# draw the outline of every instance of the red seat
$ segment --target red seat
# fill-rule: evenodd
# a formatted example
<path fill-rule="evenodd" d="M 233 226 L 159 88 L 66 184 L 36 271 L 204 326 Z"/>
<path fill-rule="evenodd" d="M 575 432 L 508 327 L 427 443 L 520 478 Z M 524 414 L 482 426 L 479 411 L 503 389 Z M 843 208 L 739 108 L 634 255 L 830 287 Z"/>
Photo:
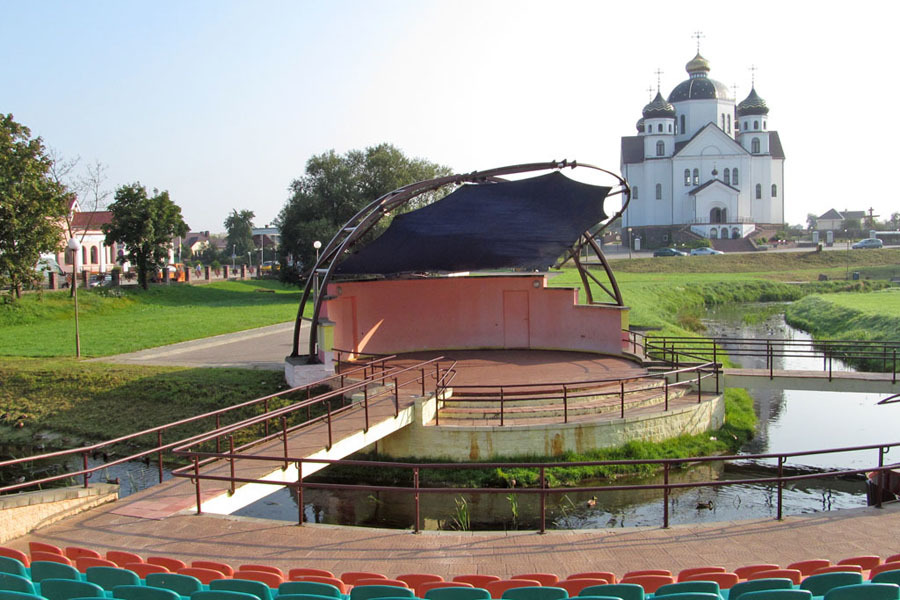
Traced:
<path fill-rule="evenodd" d="M 900 553 L 898 553 L 887 557 L 884 562 L 886 563 L 899 562 L 900 562 Z"/>
<path fill-rule="evenodd" d="M 825 573 L 842 572 L 853 572 L 862 574 L 863 568 L 858 565 L 846 564 L 848 565 L 834 565 L 826 567 L 823 567 L 812 572 L 811 575 L 816 575 Z"/>
<path fill-rule="evenodd" d="M 750 574 L 760 571 L 767 571 L 781 568 L 776 564 L 755 564 L 739 567 L 733 571 L 738 575 L 740 579 L 744 580 L 748 579 Z"/>
<path fill-rule="evenodd" d="M 123 567 L 128 564 L 144 563 L 144 560 L 138 555 L 134 553 L 123 551 L 111 550 L 106 553 L 105 558 L 117 564 L 118 566 Z"/>
<path fill-rule="evenodd" d="M 859 556 L 851 557 L 841 560 L 836 564 L 841 565 L 849 564 L 861 566 L 863 570 L 870 570 L 882 563 L 880 556 L 874 555 L 865 555 L 863 556 Z"/>
<path fill-rule="evenodd" d="M 405 582 L 409 588 L 416 590 L 416 597 L 424 597 L 418 593 L 418 587 L 420 584 L 434 582 L 443 582 L 443 578 L 440 575 L 424 573 L 412 573 L 395 576 L 397 580 Z"/>
<path fill-rule="evenodd" d="M 688 575 L 683 581 L 712 581 L 719 584 L 720 589 L 729 589 L 740 581 L 740 577 L 736 573 L 730 572 L 707 572 L 705 573 L 696 573 L 692 575 Z"/>
<path fill-rule="evenodd" d="M 284 572 L 280 568 L 266 565 L 254 564 L 247 564 L 245 565 L 240 565 L 238 571 L 255 571 L 268 572 L 276 574 L 282 577 L 283 580 L 286 579 Z"/>
<path fill-rule="evenodd" d="M 201 581 L 201 583 L 208 585 L 211 581 L 219 579 L 225 579 L 229 578 L 220 571 L 217 570 L 191 566 L 183 568 L 177 571 L 178 574 L 189 575 L 194 577 Z"/>
<path fill-rule="evenodd" d="M 334 577 L 330 577 L 311 575 L 306 575 L 304 576 L 298 576 L 290 578 L 293 581 L 310 581 L 331 584 L 338 588 L 342 594 L 347 594 L 352 586 L 345 583 L 340 579 Z"/>
<path fill-rule="evenodd" d="M 541 587 L 540 581 L 524 579 L 509 579 L 490 582 L 484 587 L 490 594 L 492 599 L 498 599 L 502 598 L 504 592 L 510 589 L 524 587 Z"/>
<path fill-rule="evenodd" d="M 231 577 L 234 572 L 233 568 L 229 565 L 225 563 L 217 561 L 201 560 L 191 561 L 191 567 L 205 569 L 209 569 L 218 571 L 226 577 Z"/>
<path fill-rule="evenodd" d="M 524 579 L 538 581 L 543 586 L 550 586 L 554 585 L 559 581 L 559 577 L 557 575 L 550 573 L 531 573 L 527 574 L 514 575 L 509 579 Z"/>
<path fill-rule="evenodd" d="M 276 589 L 284 582 L 284 578 L 282 576 L 275 573 L 263 571 L 240 570 L 231 575 L 235 579 L 240 579 L 258 581 L 266 584 L 268 587 Z"/>
<path fill-rule="evenodd" d="M 360 579 L 357 579 L 353 586 L 381 585 L 398 587 L 409 588 L 408 584 L 401 580 L 382 578 L 364 578 Z"/>
<path fill-rule="evenodd" d="M 75 565 L 79 572 L 85 573 L 88 568 L 101 566 L 108 567 L 118 567 L 115 562 L 101 558 L 89 556 L 83 556 L 75 559 Z"/>
<path fill-rule="evenodd" d="M 67 557 L 76 562 L 80 558 L 86 557 L 90 558 L 103 559 L 102 555 L 98 552 L 87 548 L 75 546 L 67 546 L 64 552 Z"/>
<path fill-rule="evenodd" d="M 126 563 L 121 567 L 130 570 L 136 573 L 140 578 L 145 579 L 148 574 L 155 573 L 170 573 L 169 569 L 161 565 L 146 563 Z"/>
<path fill-rule="evenodd" d="M 499 576 L 490 575 L 468 574 L 453 577 L 452 581 L 457 582 L 468 583 L 475 587 L 486 589 L 485 587 L 487 584 L 502 580 Z"/>
<path fill-rule="evenodd" d="M 26 567 L 30 567 L 30 560 L 27 555 L 23 552 L 12 548 L 4 547 L 0 546 L 0 556 L 2 556 L 13 559 L 18 560 Z"/>
<path fill-rule="evenodd" d="M 297 577 L 306 576 L 317 576 L 334 578 L 335 576 L 332 572 L 323 569 L 307 568 L 294 568 L 289 570 L 288 575 L 288 579 L 292 581 Z"/>
<path fill-rule="evenodd" d="M 593 571 L 591 572 L 586 572 L 576 573 L 568 576 L 567 580 L 580 579 L 604 579 L 611 583 L 616 583 L 617 581 L 615 574 L 611 572 L 601 572 Z"/>
<path fill-rule="evenodd" d="M 32 553 L 36 551 L 42 552 L 51 553 L 64 556 L 63 550 L 59 547 L 54 545 L 41 542 L 35 542 L 33 541 L 28 543 L 29 549 L 29 553 Z"/>
<path fill-rule="evenodd" d="M 631 583 L 640 585 L 643 587 L 646 594 L 654 593 L 659 587 L 675 582 L 675 578 L 671 575 L 655 574 L 626 575 L 621 579 L 620 583 Z"/>
<path fill-rule="evenodd" d="M 677 578 L 679 582 L 687 580 L 687 578 L 695 574 L 700 573 L 726 572 L 725 567 L 715 566 L 704 566 L 702 567 L 696 567 L 684 569 L 679 572 Z"/>
<path fill-rule="evenodd" d="M 569 597 L 573 598 L 579 595 L 581 591 L 585 588 L 597 585 L 603 585 L 613 583 L 605 579 L 583 578 L 578 578 L 574 579 L 569 579 L 555 583 L 553 587 L 559 587 L 567 590 Z"/>
<path fill-rule="evenodd" d="M 831 562 L 826 559 L 811 559 L 795 562 L 790 564 L 785 568 L 799 570 L 804 577 L 811 574 L 814 571 L 821 568 L 830 566 Z"/>
<path fill-rule="evenodd" d="M 663 569 L 646 569 L 642 570 L 629 571 L 625 574 L 622 579 L 627 577 L 647 575 L 653 575 L 672 576 L 671 571 Z"/>
<path fill-rule="evenodd" d="M 148 556 L 145 562 L 149 564 L 159 565 L 165 567 L 171 572 L 176 572 L 180 569 L 187 567 L 187 564 L 183 561 L 174 558 L 162 556 Z"/>
<path fill-rule="evenodd" d="M 65 555 L 50 552 L 38 551 L 31 551 L 31 559 L 32 563 L 36 561 L 46 561 L 57 562 L 73 566 L 73 561 L 64 556 Z"/>
<path fill-rule="evenodd" d="M 473 585 L 465 582 L 445 581 L 439 582 L 425 582 L 418 585 L 415 589 L 416 597 L 420 598 L 424 598 L 427 592 L 432 589 L 452 587 L 474 587 Z"/>
<path fill-rule="evenodd" d="M 790 579 L 795 586 L 800 584 L 803 577 L 802 573 L 796 569 L 772 569 L 774 570 L 762 571 L 757 571 L 748 575 L 747 580 L 752 580 L 770 578 L 785 578 Z"/>
<path fill-rule="evenodd" d="M 879 573 L 889 571 L 900 570 L 900 560 L 887 562 L 872 568 L 869 572 L 869 577 L 870 579 Z M 900 555 L 896 557 L 900 559 Z"/>
<path fill-rule="evenodd" d="M 387 576 L 379 573 L 369 572 L 356 572 L 352 571 L 341 574 L 340 579 L 345 583 L 351 585 L 356 585 L 358 580 L 363 579 L 387 579 Z"/>

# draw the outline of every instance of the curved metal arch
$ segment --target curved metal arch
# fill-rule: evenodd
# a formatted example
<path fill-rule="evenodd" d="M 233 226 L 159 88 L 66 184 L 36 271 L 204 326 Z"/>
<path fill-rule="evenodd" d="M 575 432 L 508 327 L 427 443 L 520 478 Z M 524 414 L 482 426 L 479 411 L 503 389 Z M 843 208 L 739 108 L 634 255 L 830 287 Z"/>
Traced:
<path fill-rule="evenodd" d="M 299 342 L 304 309 L 319 276 L 323 275 L 315 298 L 308 343 L 308 363 L 314 363 L 318 361 L 316 352 L 318 323 L 323 299 L 322 291 L 326 289 L 342 256 L 358 239 L 367 233 L 385 216 L 392 210 L 407 203 L 421 194 L 450 185 L 504 181 L 502 176 L 527 172 L 582 167 L 593 169 L 610 175 L 618 180 L 620 188 L 606 197 L 624 194 L 625 200 L 621 210 L 596 232 L 601 233 L 612 222 L 623 214 L 630 200 L 630 188 L 625 180 L 618 174 L 593 165 L 562 160 L 543 163 L 527 163 L 462 174 L 456 174 L 413 183 L 389 192 L 364 207 L 345 223 L 322 250 L 307 279 L 295 322 L 291 357 L 299 357 Z M 560 266 L 570 258 L 574 259 L 585 286 L 589 303 L 593 303 L 588 277 L 592 279 L 602 288 L 613 297 L 618 305 L 623 305 L 617 282 L 602 252 L 590 232 L 586 232 L 569 251 Z M 603 265 L 613 289 L 612 293 L 588 271 L 577 259 L 577 255 L 586 243 L 592 248 Z"/>

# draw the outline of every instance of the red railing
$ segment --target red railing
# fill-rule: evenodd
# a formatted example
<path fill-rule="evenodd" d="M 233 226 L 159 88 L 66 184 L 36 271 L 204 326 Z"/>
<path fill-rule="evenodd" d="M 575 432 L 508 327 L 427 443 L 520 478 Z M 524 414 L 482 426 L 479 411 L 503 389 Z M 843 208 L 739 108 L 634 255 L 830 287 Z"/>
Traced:
<path fill-rule="evenodd" d="M 352 376 L 360 375 L 367 378 L 380 368 L 381 372 L 385 373 L 384 363 L 394 357 L 386 356 L 365 363 L 354 369 L 337 374 L 319 381 L 241 403 L 101 442 L 81 447 L 8 460 L 0 462 L 0 468 L 45 460 L 64 459 L 81 455 L 83 468 L 51 476 L 28 480 L 0 487 L 0 494 L 53 483 L 71 478 L 79 477 L 83 478 L 83 486 L 87 487 L 93 473 L 109 467 L 156 454 L 159 481 L 163 481 L 163 453 L 185 443 L 196 436 L 163 444 L 163 436 L 169 429 L 207 419 L 214 419 L 215 431 L 222 427 L 221 417 L 240 410 L 261 405 L 263 414 L 254 421 L 263 423 L 265 434 L 269 434 L 269 405 L 270 401 L 295 393 L 306 391 L 308 400 L 314 388 L 336 383 L 343 388 L 346 380 Z M 154 448 L 136 452 L 94 467 L 88 467 L 89 456 L 103 451 L 115 445 L 156 433 L 156 444 Z"/>

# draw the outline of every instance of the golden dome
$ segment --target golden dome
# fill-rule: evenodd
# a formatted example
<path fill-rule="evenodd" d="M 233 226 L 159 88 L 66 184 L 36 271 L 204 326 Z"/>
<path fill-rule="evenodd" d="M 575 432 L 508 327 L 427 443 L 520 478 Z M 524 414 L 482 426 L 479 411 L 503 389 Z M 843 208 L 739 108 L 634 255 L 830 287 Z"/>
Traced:
<path fill-rule="evenodd" d="M 702 57 L 699 52 L 698 52 L 694 58 L 686 64 L 686 71 L 691 74 L 702 72 L 709 72 L 710 68 L 708 60 Z"/>

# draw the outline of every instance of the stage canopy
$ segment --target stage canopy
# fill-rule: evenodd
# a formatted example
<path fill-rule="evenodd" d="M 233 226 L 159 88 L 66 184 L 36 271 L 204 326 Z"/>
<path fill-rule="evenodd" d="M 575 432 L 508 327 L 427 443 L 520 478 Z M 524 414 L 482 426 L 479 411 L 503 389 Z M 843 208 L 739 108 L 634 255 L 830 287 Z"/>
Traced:
<path fill-rule="evenodd" d="M 518 268 L 537 270 L 549 268 L 582 234 L 607 218 L 602 203 L 611 189 L 573 181 L 557 171 L 543 176 L 515 181 L 464 185 L 441 200 L 417 210 L 396 216 L 382 235 L 350 256 L 338 265 L 336 271 L 341 274 L 396 274 L 418 272 L 453 272 L 489 269 Z"/>

